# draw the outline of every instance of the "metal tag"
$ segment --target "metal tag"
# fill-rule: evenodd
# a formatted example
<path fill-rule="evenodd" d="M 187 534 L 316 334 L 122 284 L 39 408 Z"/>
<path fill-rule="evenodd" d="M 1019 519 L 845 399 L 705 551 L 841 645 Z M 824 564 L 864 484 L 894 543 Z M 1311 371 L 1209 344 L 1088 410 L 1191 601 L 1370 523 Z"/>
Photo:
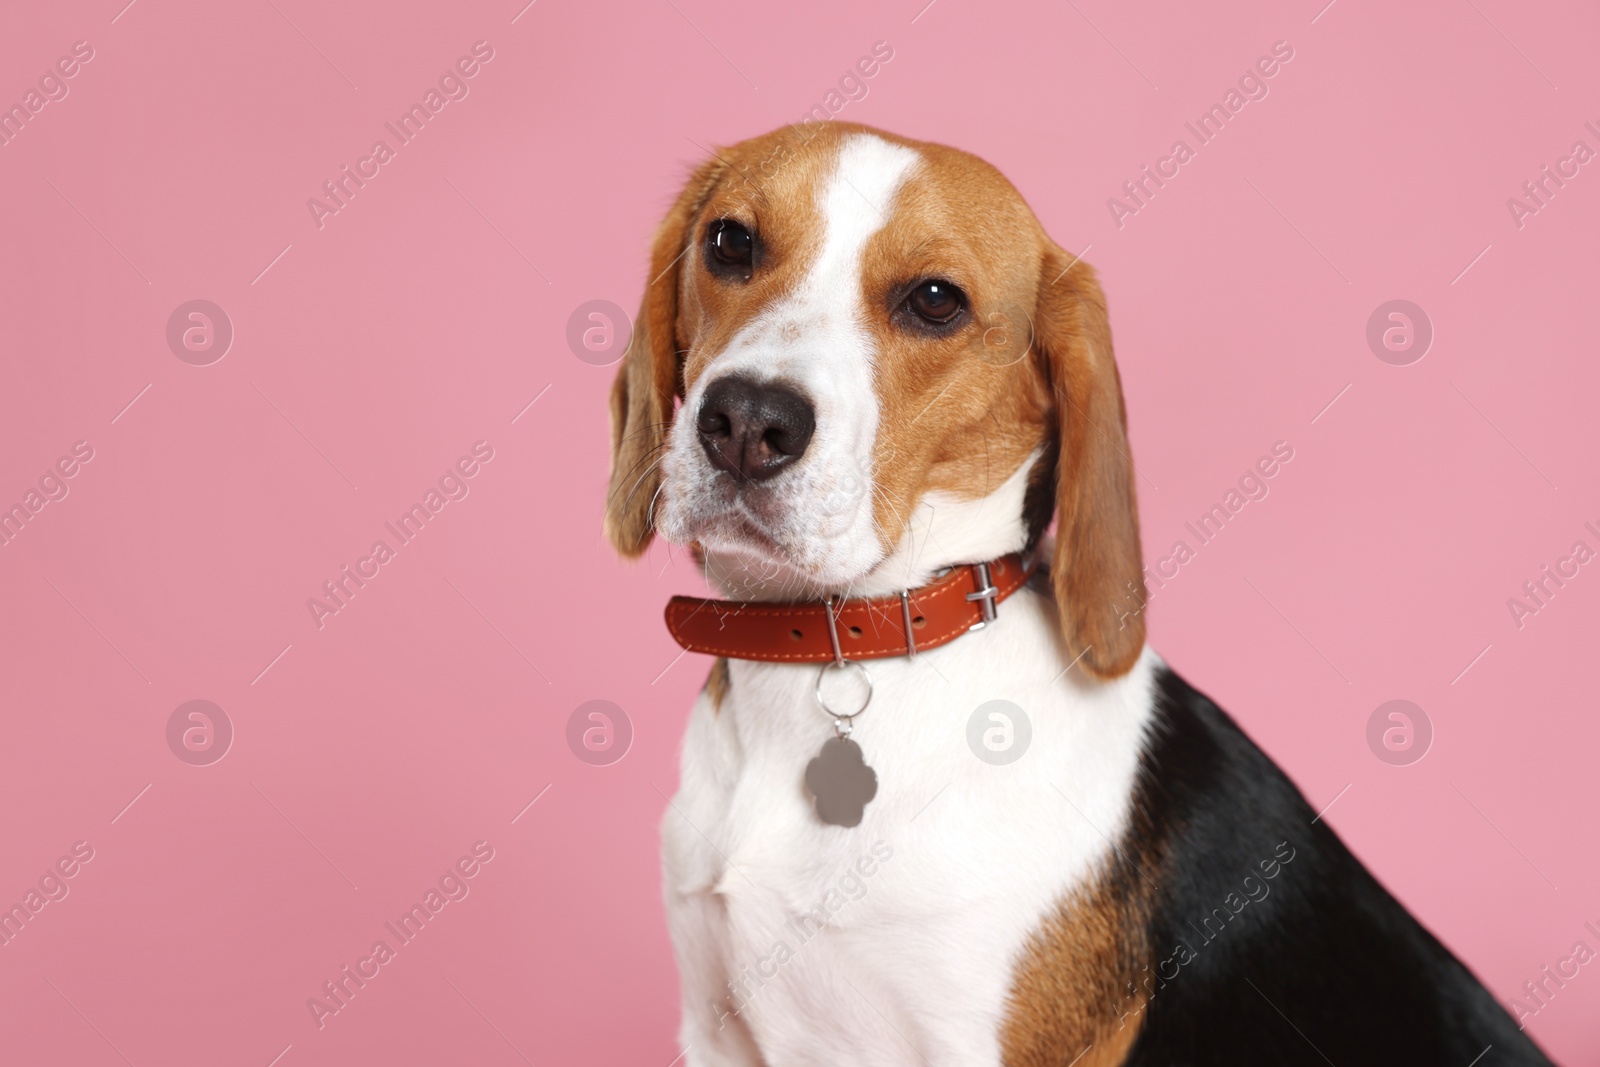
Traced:
<path fill-rule="evenodd" d="M 847 737 L 834 737 L 825 742 L 818 755 L 809 762 L 805 774 L 805 781 L 815 800 L 815 811 L 822 822 L 843 827 L 855 827 L 862 821 L 865 805 L 876 796 L 878 785 L 875 771 L 866 765 L 860 746 Z"/>

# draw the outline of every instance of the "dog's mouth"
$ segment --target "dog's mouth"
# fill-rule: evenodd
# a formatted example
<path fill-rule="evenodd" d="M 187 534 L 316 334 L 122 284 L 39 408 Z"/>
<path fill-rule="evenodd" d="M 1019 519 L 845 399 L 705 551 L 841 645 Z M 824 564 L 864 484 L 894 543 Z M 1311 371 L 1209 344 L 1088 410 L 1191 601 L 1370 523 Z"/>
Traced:
<path fill-rule="evenodd" d="M 792 562 L 786 549 L 767 527 L 744 510 L 735 508 L 709 518 L 701 527 L 695 539 L 704 547 L 713 551 L 730 551 L 782 558 L 784 562 Z"/>
<path fill-rule="evenodd" d="M 796 522 L 795 510 L 776 499 L 775 487 L 751 483 L 742 484 L 732 475 L 720 474 L 710 479 L 710 484 L 696 493 L 696 506 L 683 508 L 681 531 L 672 531 L 674 540 L 692 540 L 710 552 L 725 552 L 762 557 L 794 566 L 804 554 L 804 525 Z"/>
<path fill-rule="evenodd" d="M 743 573 L 768 578 L 782 575 L 784 581 L 822 589 L 850 584 L 882 560 L 882 550 L 868 521 L 863 530 L 860 512 L 868 506 L 866 481 L 857 475 L 833 476 L 804 463 L 769 481 L 753 482 L 728 473 L 692 468 L 688 479 L 667 478 L 660 515 L 660 532 L 675 543 L 696 543 L 707 555 L 722 556 Z"/>

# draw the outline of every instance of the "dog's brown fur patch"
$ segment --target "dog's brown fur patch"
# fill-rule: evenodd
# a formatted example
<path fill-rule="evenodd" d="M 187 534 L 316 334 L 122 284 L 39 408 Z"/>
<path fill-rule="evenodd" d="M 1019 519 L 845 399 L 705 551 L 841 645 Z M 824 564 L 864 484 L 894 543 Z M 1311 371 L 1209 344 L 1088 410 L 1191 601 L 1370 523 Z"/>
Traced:
<path fill-rule="evenodd" d="M 1146 929 L 1151 887 L 1121 860 L 1087 889 L 1070 896 L 1035 930 L 1013 976 L 1008 1013 L 1001 1031 L 1003 1060 L 1007 1067 L 1115 1067 L 1123 1062 L 1138 1035 L 1148 997 L 1139 980 L 1150 977 Z"/>
<path fill-rule="evenodd" d="M 714 662 L 708 675 L 704 690 L 712 702 L 713 709 L 719 712 L 731 684 L 729 663 L 726 657 L 718 657 Z"/>

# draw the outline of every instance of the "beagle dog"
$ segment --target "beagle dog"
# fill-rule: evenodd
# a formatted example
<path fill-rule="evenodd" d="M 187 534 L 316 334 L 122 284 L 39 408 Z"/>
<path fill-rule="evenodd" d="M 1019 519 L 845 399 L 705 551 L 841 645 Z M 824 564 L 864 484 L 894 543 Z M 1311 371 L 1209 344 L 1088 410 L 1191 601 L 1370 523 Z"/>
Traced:
<path fill-rule="evenodd" d="M 719 151 L 695 170 L 656 234 L 642 307 L 612 391 L 612 463 L 605 532 L 621 555 L 639 556 L 656 533 L 689 549 L 725 600 L 673 599 L 667 624 L 684 647 L 718 656 L 686 729 L 679 789 L 663 818 L 664 893 L 682 986 L 682 1060 L 693 1067 L 1248 1065 L 1495 1067 L 1549 1062 L 1471 973 L 1364 869 L 1282 772 L 1212 701 L 1177 676 L 1145 642 L 1143 572 L 1130 450 L 1105 301 L 1092 268 L 1051 240 L 1017 191 L 995 168 L 964 152 L 835 121 L 788 127 Z"/>

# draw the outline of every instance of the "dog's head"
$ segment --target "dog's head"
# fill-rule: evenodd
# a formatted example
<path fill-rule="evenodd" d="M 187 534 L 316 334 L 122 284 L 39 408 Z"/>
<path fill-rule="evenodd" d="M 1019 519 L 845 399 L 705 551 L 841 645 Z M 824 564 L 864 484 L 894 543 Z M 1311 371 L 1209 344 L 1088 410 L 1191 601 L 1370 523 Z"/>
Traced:
<path fill-rule="evenodd" d="M 1017 191 L 997 170 L 967 153 L 840 123 L 789 127 L 718 152 L 695 171 L 656 235 L 646 294 L 612 394 L 613 454 L 605 532 L 623 555 L 641 554 L 654 534 L 804 582 L 813 591 L 859 591 L 892 564 L 905 579 L 907 559 L 939 566 L 991 558 L 1039 539 L 1054 512 L 1059 519 L 1052 577 L 1069 650 L 1095 675 L 1112 678 L 1130 669 L 1144 643 L 1142 565 L 1123 403 L 1103 297 L 1091 269 L 1051 241 Z M 929 507 L 964 516 L 958 528 L 920 528 L 912 516 Z"/>

